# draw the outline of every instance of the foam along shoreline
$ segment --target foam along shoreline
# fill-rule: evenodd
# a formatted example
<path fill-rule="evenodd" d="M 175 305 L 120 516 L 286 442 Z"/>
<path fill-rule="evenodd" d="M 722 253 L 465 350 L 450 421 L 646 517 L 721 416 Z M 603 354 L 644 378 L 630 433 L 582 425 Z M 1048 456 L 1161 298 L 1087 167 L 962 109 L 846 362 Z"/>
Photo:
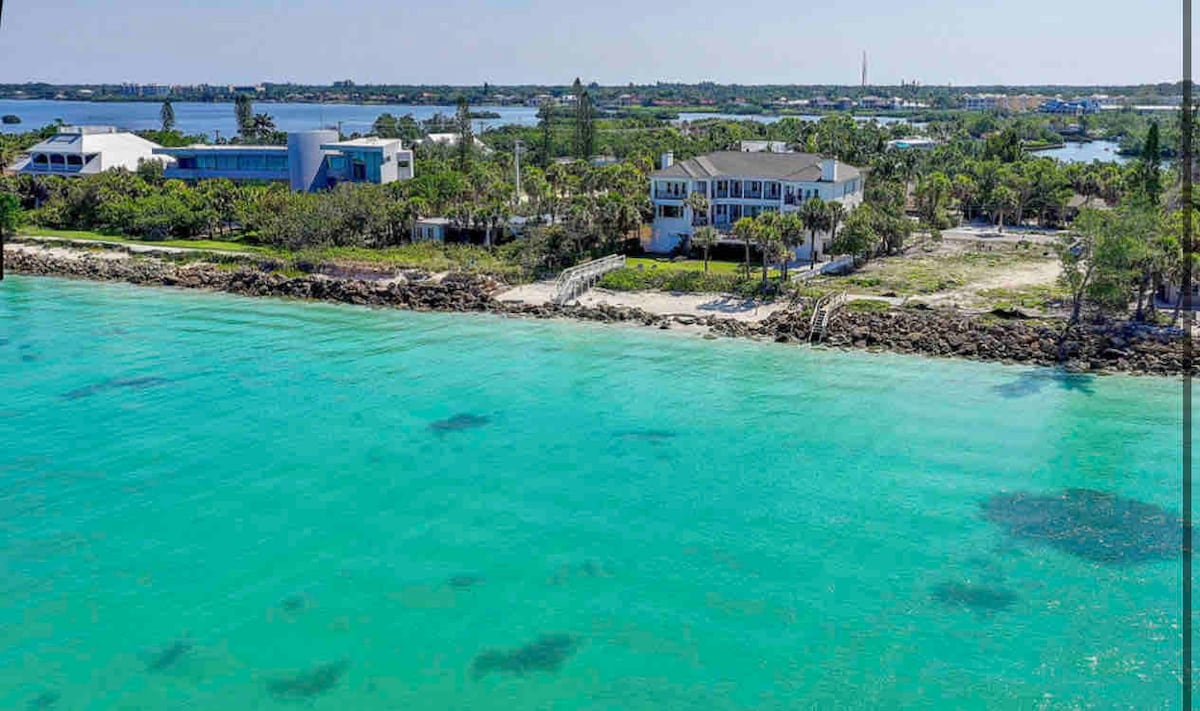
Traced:
<path fill-rule="evenodd" d="M 120 252 L 9 244 L 5 249 L 8 270 L 18 274 L 125 282 L 141 285 L 205 289 L 241 295 L 282 297 L 414 310 L 474 312 L 537 318 L 564 318 L 607 323 L 625 323 L 662 329 L 691 328 L 710 336 L 743 337 L 787 343 L 805 343 L 810 321 L 804 304 L 794 307 L 781 304 L 751 308 L 743 303 L 725 311 L 704 306 L 721 303 L 724 296 L 689 295 L 690 302 L 668 294 L 620 295 L 620 299 L 603 292 L 591 294 L 579 305 L 560 306 L 533 295 L 525 298 L 490 277 L 467 274 L 430 275 L 417 269 L 384 281 L 313 274 L 293 277 L 249 266 L 233 268 L 200 262 L 182 264 Z M 1129 324 L 1083 325 L 1060 345 L 1060 326 L 1031 321 L 985 318 L 953 309 L 899 308 L 878 312 L 840 311 L 831 319 L 825 344 L 832 347 L 881 350 L 920 355 L 1062 367 L 1077 372 L 1180 375 L 1182 370 L 1182 333 L 1175 329 Z"/>

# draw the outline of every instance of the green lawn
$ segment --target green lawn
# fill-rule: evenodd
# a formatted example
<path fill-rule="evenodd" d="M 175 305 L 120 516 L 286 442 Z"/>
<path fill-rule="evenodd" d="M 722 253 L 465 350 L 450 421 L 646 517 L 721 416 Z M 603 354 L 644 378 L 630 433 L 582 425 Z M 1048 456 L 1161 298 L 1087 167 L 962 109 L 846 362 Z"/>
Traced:
<path fill-rule="evenodd" d="M 143 245 L 149 247 L 166 247 L 205 250 L 236 251 L 241 252 L 262 253 L 270 251 L 266 248 L 233 241 L 209 240 L 185 240 L 179 239 L 155 241 L 141 240 L 119 235 L 111 235 L 90 231 L 60 230 L 37 227 L 27 227 L 20 230 L 20 235 L 39 237 L 45 237 L 75 240 L 102 241 L 115 243 Z"/>
<path fill-rule="evenodd" d="M 702 260 L 662 261 L 650 258 L 640 257 L 642 258 L 627 258 L 627 267 L 633 269 L 673 271 L 691 271 L 704 272 L 704 264 Z M 736 275 L 742 272 L 744 262 L 735 262 L 710 260 L 708 273 L 718 275 Z M 752 273 L 755 277 L 761 274 L 761 263 L 755 262 L 752 266 Z M 772 276 L 779 276 L 779 269 L 771 269 L 769 273 Z"/>

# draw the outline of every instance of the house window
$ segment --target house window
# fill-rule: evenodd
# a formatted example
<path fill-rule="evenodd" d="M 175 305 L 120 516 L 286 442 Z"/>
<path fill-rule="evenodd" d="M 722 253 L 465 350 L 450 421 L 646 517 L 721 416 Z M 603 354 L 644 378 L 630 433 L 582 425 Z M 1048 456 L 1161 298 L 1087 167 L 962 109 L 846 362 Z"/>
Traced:
<path fill-rule="evenodd" d="M 677 219 L 683 217 L 683 209 L 681 206 L 673 205 L 660 205 L 658 208 L 658 216 L 665 219 Z"/>

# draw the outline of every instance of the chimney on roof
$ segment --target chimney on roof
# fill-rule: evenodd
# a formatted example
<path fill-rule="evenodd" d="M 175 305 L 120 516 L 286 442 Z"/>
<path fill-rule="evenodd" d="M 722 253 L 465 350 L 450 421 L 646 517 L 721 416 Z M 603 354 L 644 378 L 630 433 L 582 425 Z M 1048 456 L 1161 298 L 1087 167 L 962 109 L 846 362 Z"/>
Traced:
<path fill-rule="evenodd" d="M 821 182 L 837 182 L 838 178 L 838 161 L 834 158 L 824 158 L 821 163 Z"/>
<path fill-rule="evenodd" d="M 674 159 L 673 152 L 668 151 L 661 155 L 660 164 L 661 169 L 665 169 L 669 168 L 673 165 Z"/>

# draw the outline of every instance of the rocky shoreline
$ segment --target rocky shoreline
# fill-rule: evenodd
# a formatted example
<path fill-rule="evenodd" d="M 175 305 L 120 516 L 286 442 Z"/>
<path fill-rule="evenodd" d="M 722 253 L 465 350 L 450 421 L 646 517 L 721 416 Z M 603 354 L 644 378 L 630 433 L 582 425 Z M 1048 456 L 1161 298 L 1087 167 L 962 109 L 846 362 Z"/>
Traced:
<path fill-rule="evenodd" d="M 453 273 L 438 280 L 421 271 L 404 272 L 388 280 L 335 277 L 319 274 L 291 276 L 255 267 L 191 263 L 181 264 L 152 258 L 104 257 L 86 251 L 6 249 L 7 268 L 15 273 L 212 290 L 247 296 L 271 296 L 423 311 L 482 312 L 534 318 L 565 318 L 610 323 L 628 323 L 659 328 L 700 327 L 714 335 L 802 343 L 807 339 L 810 319 L 804 309 L 782 310 L 756 323 L 720 317 L 683 314 L 660 315 L 629 307 L 540 305 L 499 301 L 496 297 L 505 285 L 488 277 Z M 1151 375 L 1179 375 L 1182 370 L 1182 334 L 1179 330 L 1126 324 L 1093 324 L 1080 326 L 1062 345 L 1068 359 L 1059 363 L 1060 335 L 1057 327 L 1031 321 L 988 318 L 953 310 L 929 309 L 894 309 L 878 312 L 860 312 L 842 309 L 832 317 L 824 343 L 830 347 L 881 350 L 920 355 L 1064 367 L 1077 372 L 1120 372 Z"/>

